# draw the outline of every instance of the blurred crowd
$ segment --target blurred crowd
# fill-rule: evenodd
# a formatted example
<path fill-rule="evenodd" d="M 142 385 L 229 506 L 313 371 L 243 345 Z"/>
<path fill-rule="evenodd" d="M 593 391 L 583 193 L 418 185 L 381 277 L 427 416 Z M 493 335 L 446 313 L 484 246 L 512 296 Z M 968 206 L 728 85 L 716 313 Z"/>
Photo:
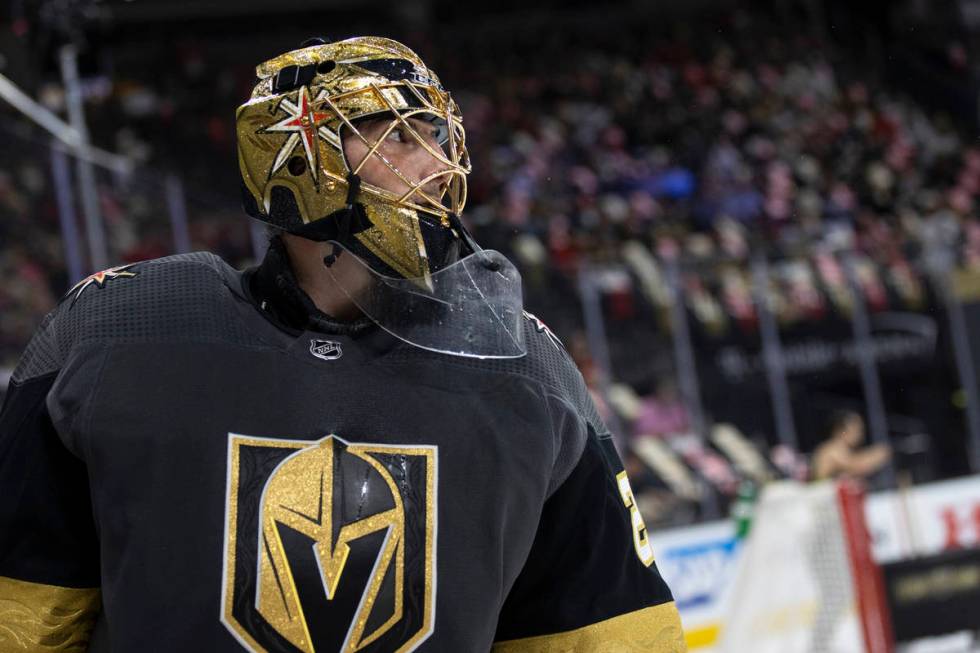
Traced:
<path fill-rule="evenodd" d="M 861 278 L 870 301 L 881 304 L 891 292 L 912 303 L 919 291 L 914 265 L 955 251 L 956 263 L 975 267 L 980 261 L 980 226 L 975 215 L 975 199 L 980 186 L 980 148 L 970 147 L 948 118 L 928 115 L 913 102 L 856 75 L 830 49 L 804 36 L 778 36 L 751 25 L 734 26 L 727 38 L 654 42 L 641 54 L 583 50 L 562 58 L 563 65 L 547 75 L 536 69 L 486 82 L 492 91 L 467 94 L 463 99 L 478 175 L 471 218 L 503 232 L 524 266 L 545 265 L 572 272 L 581 262 L 623 264 L 623 244 L 637 241 L 660 260 L 682 257 L 688 263 L 703 261 L 723 270 L 719 278 L 693 277 L 687 280 L 692 309 L 706 320 L 752 320 L 742 263 L 756 250 L 797 263 L 779 271 L 791 291 L 786 311 L 821 311 L 821 294 L 842 302 L 840 269 L 828 254 L 844 249 L 856 249 L 862 262 Z M 712 297 L 723 298 L 715 317 Z M 555 62 L 546 52 L 537 58 Z"/>
<path fill-rule="evenodd" d="M 29 130 L 13 123 L 9 115 L 4 115 L 4 136 L 8 144 L 22 144 L 26 147 L 6 147 L 0 157 L 0 275 L 9 282 L 0 285 L 0 368 L 13 364 L 43 316 L 54 306 L 59 292 L 68 289 L 55 200 L 49 178 L 50 171 L 45 166 L 44 148 L 27 147 Z"/>
<path fill-rule="evenodd" d="M 12 367 L 44 314 L 48 312 L 78 279 L 70 277 L 61 225 L 63 206 L 59 206 L 54 169 L 60 164 L 70 177 L 75 167 L 69 156 L 59 156 L 52 139 L 41 137 L 39 130 L 16 120 L 8 113 L 0 117 L 0 133 L 7 144 L 0 157 L 0 275 L 17 282 L 0 284 L 0 369 Z M 139 170 L 125 177 L 97 169 L 100 214 L 105 226 L 111 266 L 173 254 L 174 244 L 166 194 L 171 187 L 165 178 Z M 253 255 L 247 227 L 236 206 L 205 195 L 187 198 L 185 210 L 189 217 L 190 238 L 195 248 L 211 250 L 239 265 L 247 264 Z M 68 189 L 68 210 L 74 218 L 79 251 L 84 254 L 87 243 L 82 209 L 77 186 Z"/>
<path fill-rule="evenodd" d="M 527 282 L 527 305 L 561 334 L 589 381 L 599 387 L 602 374 L 582 334 L 578 276 L 587 265 L 599 289 L 610 333 L 614 381 L 626 381 L 596 399 L 632 438 L 687 434 L 691 421 L 678 394 L 669 347 L 667 265 L 677 261 L 688 313 L 703 334 L 748 333 L 759 328 L 749 262 L 760 252 L 770 261 L 769 302 L 782 326 L 849 311 L 851 298 L 837 253 L 853 252 L 862 291 L 871 310 L 924 305 L 929 274 L 950 269 L 980 269 L 980 228 L 975 206 L 980 189 L 980 152 L 966 128 L 867 77 L 859 60 L 815 38 L 735 14 L 706 30 L 664 32 L 640 23 L 623 32 L 564 38 L 560 33 L 471 34 L 464 43 L 420 37 L 419 48 L 462 104 L 473 168 L 466 216 L 483 245 L 502 250 L 516 260 Z M 232 109 L 251 87 L 251 61 L 215 70 L 206 45 L 191 42 L 153 45 L 171 65 L 143 76 L 121 70 L 87 88 L 93 141 L 137 160 L 141 170 L 129 179 L 100 172 L 101 204 L 114 265 L 171 253 L 163 170 L 181 171 L 195 247 L 213 250 L 238 265 L 249 264 L 252 253 L 246 219 L 233 213 L 238 193 Z M 0 365 L 12 365 L 37 322 L 68 286 L 46 141 L 5 114 L 5 130 L 16 145 L 0 154 L 0 272 L 19 282 L 0 285 Z M 710 452 L 679 439 L 673 448 L 731 495 L 736 486 Z M 62 100 L 54 83 L 42 91 L 43 100 L 56 109 Z M 638 329 L 650 336 L 642 343 L 620 336 Z M 782 473 L 796 475 L 799 462 L 790 455 Z"/>
<path fill-rule="evenodd" d="M 577 299 L 578 275 L 586 265 L 602 294 L 614 378 L 595 398 L 606 416 L 619 422 L 627 436 L 624 449 L 638 493 L 646 497 L 648 520 L 685 519 L 681 496 L 703 508 L 705 496 L 694 483 L 663 483 L 686 469 L 724 503 L 736 495 L 741 466 L 713 435 L 767 452 L 766 461 L 756 460 L 757 480 L 772 474 L 805 479 L 811 472 L 799 452 L 773 445 L 775 434 L 741 433 L 727 425 L 708 424 L 709 442 L 690 436 L 694 426 L 679 393 L 670 336 L 670 265 L 675 261 L 696 346 L 713 341 L 759 340 L 761 294 L 784 334 L 833 325 L 849 335 L 853 297 L 841 254 L 852 260 L 857 284 L 869 311 L 936 311 L 931 282 L 953 270 L 980 271 L 980 228 L 975 207 L 980 185 L 980 152 L 964 127 L 868 77 L 860 61 L 803 33 L 790 33 L 738 17 L 717 34 L 681 34 L 672 39 L 644 39 L 643 28 L 597 48 L 530 38 L 536 56 L 527 68 L 504 76 L 470 71 L 474 81 L 462 98 L 476 174 L 469 217 L 483 229 L 482 241 L 510 252 L 525 274 L 530 304 L 561 334 L 575 334 L 581 322 Z M 589 381 L 599 389 L 602 372 L 580 336 L 566 343 Z M 754 290 L 752 259 L 756 254 L 768 260 L 767 287 Z M 511 62 L 505 48 L 491 40 L 480 44 L 492 61 Z M 649 325 L 637 338 L 635 324 Z"/>

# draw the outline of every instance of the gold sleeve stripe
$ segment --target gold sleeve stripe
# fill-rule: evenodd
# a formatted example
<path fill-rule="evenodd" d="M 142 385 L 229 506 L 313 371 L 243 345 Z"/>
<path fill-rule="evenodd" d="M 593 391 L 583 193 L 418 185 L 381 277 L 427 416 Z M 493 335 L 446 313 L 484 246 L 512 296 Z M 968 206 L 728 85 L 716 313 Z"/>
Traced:
<path fill-rule="evenodd" d="M 684 653 L 687 649 L 678 613 L 673 601 L 619 616 L 571 631 L 495 643 L 491 653 Z"/>
<path fill-rule="evenodd" d="M 29 652 L 81 652 L 85 651 L 100 608 L 100 592 L 97 588 L 87 589 L 69 588 L 28 582 L 0 576 L 0 653 Z"/>

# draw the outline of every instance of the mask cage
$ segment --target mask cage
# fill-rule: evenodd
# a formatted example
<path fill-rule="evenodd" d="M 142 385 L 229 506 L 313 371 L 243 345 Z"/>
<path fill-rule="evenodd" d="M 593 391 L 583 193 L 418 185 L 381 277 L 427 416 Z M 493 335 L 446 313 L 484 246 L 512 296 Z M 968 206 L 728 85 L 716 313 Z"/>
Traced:
<path fill-rule="evenodd" d="M 361 189 L 394 204 L 415 210 L 434 214 L 447 221 L 449 214 L 459 215 L 465 206 L 467 195 L 466 176 L 472 171 L 465 143 L 465 129 L 454 104 L 445 93 L 442 111 L 428 97 L 428 89 L 407 81 L 384 84 L 371 84 L 366 87 L 332 95 L 322 89 L 313 102 L 314 110 L 329 109 L 339 120 L 335 131 L 324 125 L 317 132 L 343 154 L 343 145 L 340 132 L 344 127 L 367 147 L 368 151 L 352 170 L 348 164 L 349 171 L 357 175 L 371 156 L 376 157 L 408 187 L 404 193 L 395 193 L 367 183 L 362 183 Z M 380 151 L 381 146 L 394 129 L 401 129 L 439 163 L 442 169 L 418 180 L 411 179 Z M 435 148 L 408 120 L 422 116 L 428 122 L 437 121 L 444 134 L 440 148 Z M 357 122 L 373 116 L 387 117 L 392 120 L 373 143 L 358 129 Z M 384 91 L 391 90 L 400 94 L 400 89 L 407 89 L 421 106 L 407 109 L 397 107 Z M 365 104 L 383 108 L 350 118 L 340 106 Z M 444 191 L 439 198 L 424 190 L 425 186 L 435 180 L 443 180 Z M 346 178 L 324 169 L 324 175 L 346 183 Z"/>

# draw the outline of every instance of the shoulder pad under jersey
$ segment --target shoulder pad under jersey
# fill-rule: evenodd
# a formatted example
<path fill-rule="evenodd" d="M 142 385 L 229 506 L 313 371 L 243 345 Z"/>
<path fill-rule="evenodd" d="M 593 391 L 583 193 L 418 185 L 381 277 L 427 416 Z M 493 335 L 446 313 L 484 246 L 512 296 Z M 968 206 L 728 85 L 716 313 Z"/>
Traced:
<path fill-rule="evenodd" d="M 241 275 L 217 256 L 205 251 L 144 261 L 115 267 L 89 276 L 76 284 L 65 294 L 56 308 L 46 316 L 24 354 L 12 378 L 16 381 L 37 376 L 58 369 L 74 347 L 95 343 L 169 342 L 185 341 L 206 342 L 243 342 L 251 337 L 235 316 L 234 286 Z"/>

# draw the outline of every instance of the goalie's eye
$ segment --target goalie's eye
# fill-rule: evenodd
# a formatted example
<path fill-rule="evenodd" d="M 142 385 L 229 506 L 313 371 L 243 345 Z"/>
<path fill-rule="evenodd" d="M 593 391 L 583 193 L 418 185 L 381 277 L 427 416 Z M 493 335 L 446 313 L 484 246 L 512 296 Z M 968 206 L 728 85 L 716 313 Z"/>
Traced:
<path fill-rule="evenodd" d="M 445 145 L 449 139 L 449 128 L 445 119 L 440 116 L 433 114 L 419 114 L 412 117 L 413 125 L 420 134 L 424 136 L 427 140 L 430 139 L 441 146 Z"/>
<path fill-rule="evenodd" d="M 388 133 L 387 140 L 395 142 L 404 143 L 408 142 L 409 138 L 408 134 L 406 134 L 406 130 L 402 127 L 395 127 Z"/>
<path fill-rule="evenodd" d="M 449 139 L 449 134 L 448 127 L 444 124 L 433 124 L 431 134 L 435 141 L 441 146 L 445 145 Z"/>

